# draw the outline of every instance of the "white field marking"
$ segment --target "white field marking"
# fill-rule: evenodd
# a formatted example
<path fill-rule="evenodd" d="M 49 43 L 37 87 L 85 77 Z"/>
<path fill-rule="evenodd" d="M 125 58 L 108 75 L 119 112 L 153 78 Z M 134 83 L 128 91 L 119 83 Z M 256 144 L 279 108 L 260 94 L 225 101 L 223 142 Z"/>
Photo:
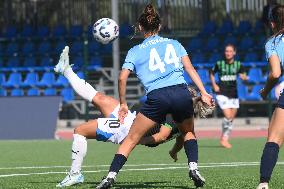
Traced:
<path fill-rule="evenodd" d="M 0 170 L 5 170 L 30 169 L 43 169 L 60 168 L 70 168 L 70 166 L 24 166 L 22 167 L 0 167 Z M 126 167 L 130 167 L 155 166 L 175 166 L 188 165 L 185 163 L 173 163 L 171 164 L 127 164 L 123 166 Z M 215 163 L 199 163 L 199 165 L 225 165 L 230 164 L 228 165 L 235 164 L 259 164 L 259 162 L 223 162 L 217 163 L 217 162 Z M 104 167 L 108 167 L 111 165 L 87 165 L 86 166 L 82 166 L 83 168 L 87 168 Z M 279 162 L 280 164 L 282 163 L 280 162 Z"/>
<path fill-rule="evenodd" d="M 237 164 L 238 163 L 230 164 L 222 164 L 204 165 L 200 165 L 199 168 L 217 168 L 228 167 L 232 167 L 251 166 L 257 166 L 260 164 L 258 163 L 253 162 L 249 163 L 245 163 Z M 162 167 L 156 168 L 158 167 L 148 168 L 141 168 L 127 169 L 123 169 L 119 171 L 126 171 L 124 172 L 131 171 L 150 171 L 161 170 L 165 170 L 184 169 L 188 169 L 188 167 L 183 166 L 181 167 Z M 16 174 L 12 174 L 0 175 L 0 178 L 10 177 L 21 176 L 40 175 L 59 174 L 66 174 L 66 172 L 56 172 L 50 171 L 52 172 L 46 172 L 30 173 Z M 106 172 L 109 170 L 97 170 L 95 171 L 84 171 L 84 173 L 95 173 L 102 172 Z M 284 165 L 284 162 L 279 162 L 276 164 L 280 165 Z"/>

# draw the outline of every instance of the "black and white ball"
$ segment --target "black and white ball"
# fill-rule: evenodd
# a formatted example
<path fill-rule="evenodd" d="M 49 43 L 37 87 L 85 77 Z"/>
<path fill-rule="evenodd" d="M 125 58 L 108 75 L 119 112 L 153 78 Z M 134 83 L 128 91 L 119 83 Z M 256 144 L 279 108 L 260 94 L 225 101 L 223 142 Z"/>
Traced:
<path fill-rule="evenodd" d="M 95 22 L 95 23 L 93 26 L 93 35 L 95 39 L 99 42 L 103 44 L 107 44 L 115 40 L 119 35 L 119 27 L 115 21 L 109 18 L 102 18 Z"/>

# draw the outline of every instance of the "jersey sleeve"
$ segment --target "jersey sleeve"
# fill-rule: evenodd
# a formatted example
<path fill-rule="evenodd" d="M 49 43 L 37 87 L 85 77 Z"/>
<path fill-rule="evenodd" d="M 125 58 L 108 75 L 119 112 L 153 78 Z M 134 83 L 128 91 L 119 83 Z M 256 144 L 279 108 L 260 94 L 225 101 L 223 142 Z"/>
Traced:
<path fill-rule="evenodd" d="M 276 48 L 272 41 L 273 40 L 270 40 L 266 43 L 265 48 L 266 57 L 267 61 L 272 55 L 277 55 Z"/>
<path fill-rule="evenodd" d="M 217 62 L 212 68 L 211 70 L 213 73 L 217 73 L 219 71 L 219 67 Z"/>
<path fill-rule="evenodd" d="M 122 69 L 127 69 L 133 71 L 135 70 L 135 53 L 133 53 L 133 49 L 130 49 L 128 52 L 124 62 L 122 66 Z"/>

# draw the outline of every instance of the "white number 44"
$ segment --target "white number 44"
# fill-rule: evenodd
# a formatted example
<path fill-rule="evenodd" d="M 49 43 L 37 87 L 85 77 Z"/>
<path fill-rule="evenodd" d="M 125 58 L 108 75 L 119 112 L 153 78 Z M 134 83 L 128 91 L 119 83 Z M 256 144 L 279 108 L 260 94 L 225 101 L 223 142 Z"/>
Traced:
<path fill-rule="evenodd" d="M 151 49 L 150 54 L 149 64 L 149 68 L 151 71 L 155 71 L 155 70 L 159 69 L 161 73 L 165 72 L 165 63 L 168 64 L 174 64 L 175 68 L 178 68 L 179 64 L 179 59 L 176 54 L 176 52 L 172 44 L 167 44 L 164 61 L 164 63 L 161 59 L 156 49 L 154 48 Z"/>

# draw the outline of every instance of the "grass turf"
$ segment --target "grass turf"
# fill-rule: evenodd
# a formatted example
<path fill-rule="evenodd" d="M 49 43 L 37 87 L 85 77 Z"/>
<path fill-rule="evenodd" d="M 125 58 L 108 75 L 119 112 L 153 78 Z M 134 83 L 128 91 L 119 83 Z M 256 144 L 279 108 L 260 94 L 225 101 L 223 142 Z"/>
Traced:
<path fill-rule="evenodd" d="M 15 188 L 52 188 L 65 177 L 65 173 L 53 173 L 68 171 L 71 161 L 70 154 L 71 141 L 61 141 L 51 140 L 49 141 L 0 141 L 0 145 L 1 153 L 0 158 L 0 188 L 6 189 Z M 264 139 L 232 139 L 233 148 L 229 150 L 220 148 L 217 139 L 203 139 L 199 141 L 199 154 L 200 170 L 202 174 L 206 179 L 206 186 L 203 188 L 218 189 L 244 189 L 256 188 L 259 175 L 259 161 L 265 141 Z M 147 188 L 164 189 L 177 188 L 181 189 L 190 188 L 194 188 L 192 181 L 188 179 L 188 172 L 186 166 L 186 157 L 183 151 L 180 152 L 178 162 L 174 163 L 168 155 L 168 151 L 173 143 L 170 142 L 155 148 L 149 148 L 141 146 L 137 147 L 130 157 L 123 171 L 119 174 L 115 188 Z M 88 141 L 88 153 L 83 164 L 91 167 L 83 167 L 85 179 L 84 184 L 70 188 L 92 188 L 99 183 L 102 177 L 107 173 L 108 167 L 118 146 L 112 144 L 93 141 Z M 270 185 L 272 189 L 277 189 L 284 188 L 283 174 L 284 172 L 282 165 L 277 165 L 274 172 Z M 22 174 L 27 173 L 44 173 L 41 175 L 37 174 L 6 177 L 2 177 L 1 175 Z M 227 167 L 233 162 L 256 162 L 245 165 L 241 165 L 237 164 L 233 167 Z M 283 154 L 279 153 L 279 162 L 284 161 Z M 160 164 L 158 165 L 140 165 L 142 164 Z M 145 170 L 146 168 L 150 169 L 154 168 L 158 170 Z M 67 166 L 65 167 L 51 167 L 53 166 Z M 33 167 L 31 168 L 20 168 L 22 167 Z M 226 163 L 225 165 L 219 163 Z M 43 166 L 45 168 L 38 168 Z"/>

